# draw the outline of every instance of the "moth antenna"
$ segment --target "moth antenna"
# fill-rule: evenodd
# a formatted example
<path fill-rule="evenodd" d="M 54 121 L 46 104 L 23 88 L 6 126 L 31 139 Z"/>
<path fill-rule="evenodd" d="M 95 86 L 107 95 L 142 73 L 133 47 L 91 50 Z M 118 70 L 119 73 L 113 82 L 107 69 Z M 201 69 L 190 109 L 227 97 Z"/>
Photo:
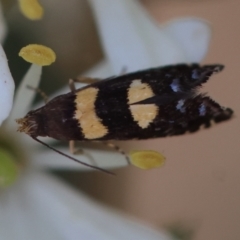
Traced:
<path fill-rule="evenodd" d="M 43 99 L 45 103 L 45 105 L 48 101 L 48 97 L 45 92 L 44 92 L 39 88 L 35 88 L 29 85 L 27 85 L 27 88 L 31 90 L 35 91 L 39 94 L 40 94 Z"/>
<path fill-rule="evenodd" d="M 62 155 L 68 158 L 85 166 L 98 170 L 104 172 L 108 174 L 115 175 L 115 173 L 109 171 L 102 168 L 91 165 L 83 162 L 66 154 L 58 150 L 43 142 L 37 138 L 36 138 L 32 136 L 31 136 L 34 140 L 40 143 L 45 146 L 61 155 Z"/>

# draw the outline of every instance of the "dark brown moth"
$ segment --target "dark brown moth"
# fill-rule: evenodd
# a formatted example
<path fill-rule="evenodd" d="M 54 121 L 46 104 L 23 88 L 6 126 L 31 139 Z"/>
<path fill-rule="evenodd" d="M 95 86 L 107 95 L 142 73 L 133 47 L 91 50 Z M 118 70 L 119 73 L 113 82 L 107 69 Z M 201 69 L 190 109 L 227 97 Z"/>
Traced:
<path fill-rule="evenodd" d="M 41 108 L 31 111 L 23 118 L 16 120 L 19 125 L 18 131 L 24 132 L 35 139 L 39 136 L 45 137 L 46 136 L 60 140 L 70 141 L 74 140 L 79 141 L 94 141 L 117 140 L 146 139 L 170 136 L 175 135 L 180 135 L 186 132 L 196 132 L 201 126 L 210 127 L 212 120 L 216 123 L 230 119 L 233 113 L 232 109 L 223 107 L 204 94 L 198 93 L 199 87 L 208 80 L 211 75 L 222 70 L 224 66 L 218 64 L 201 66 L 197 64 L 188 65 L 183 64 L 160 67 L 145 70 L 109 78 L 94 82 L 85 87 L 75 90 L 72 85 L 72 91 L 54 98 Z"/>

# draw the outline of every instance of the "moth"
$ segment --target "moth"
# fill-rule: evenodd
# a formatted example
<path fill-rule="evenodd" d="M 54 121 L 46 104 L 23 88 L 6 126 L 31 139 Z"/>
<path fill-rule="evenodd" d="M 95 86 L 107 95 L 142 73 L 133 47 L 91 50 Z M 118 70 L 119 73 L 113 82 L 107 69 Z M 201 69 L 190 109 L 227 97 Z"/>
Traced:
<path fill-rule="evenodd" d="M 75 89 L 73 81 L 70 85 L 71 90 L 69 93 L 58 96 L 53 99 L 40 108 L 29 112 L 25 117 L 16 120 L 19 125 L 18 130 L 27 134 L 37 141 L 38 136 L 45 137 L 47 136 L 58 140 L 71 141 L 101 141 L 116 140 L 147 139 L 177 135 L 183 134 L 187 132 L 195 132 L 202 126 L 207 128 L 211 126 L 211 122 L 218 123 L 229 119 L 233 116 L 233 111 L 220 105 L 205 94 L 199 93 L 199 89 L 203 83 L 207 81 L 212 74 L 220 72 L 225 66 L 218 64 L 201 66 L 197 64 L 185 65 L 187 64 L 179 64 L 170 66 L 158 67 L 112 77 L 98 81 L 92 81 L 93 83 L 79 89 Z"/>

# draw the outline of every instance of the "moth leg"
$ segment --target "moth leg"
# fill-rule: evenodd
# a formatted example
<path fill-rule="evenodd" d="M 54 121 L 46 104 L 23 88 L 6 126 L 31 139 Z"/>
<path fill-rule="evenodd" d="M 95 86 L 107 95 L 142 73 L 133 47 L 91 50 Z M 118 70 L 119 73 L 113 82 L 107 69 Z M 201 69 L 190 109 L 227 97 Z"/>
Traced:
<path fill-rule="evenodd" d="M 27 85 L 27 88 L 37 92 L 39 94 L 40 94 L 43 99 L 45 103 L 45 105 L 48 101 L 48 97 L 45 93 L 45 91 L 44 93 L 41 89 L 32 87 L 32 86 Z"/>
<path fill-rule="evenodd" d="M 78 148 L 75 147 L 75 141 L 74 140 L 70 140 L 69 143 L 69 152 L 74 155 L 78 154 L 83 153 L 82 149 Z"/>
<path fill-rule="evenodd" d="M 102 142 L 103 144 L 109 147 L 114 149 L 118 152 L 124 156 L 129 166 L 130 165 L 131 165 L 128 155 L 126 154 L 124 150 L 123 150 L 118 146 L 113 143 L 107 142 Z"/>

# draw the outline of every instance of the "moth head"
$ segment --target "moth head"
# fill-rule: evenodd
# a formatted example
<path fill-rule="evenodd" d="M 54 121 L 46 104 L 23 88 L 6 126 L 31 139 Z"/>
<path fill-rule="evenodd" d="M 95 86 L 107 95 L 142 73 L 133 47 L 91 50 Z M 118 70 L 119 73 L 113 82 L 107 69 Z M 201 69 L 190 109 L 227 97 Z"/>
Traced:
<path fill-rule="evenodd" d="M 35 112 L 37 111 L 30 111 L 24 118 L 16 119 L 17 124 L 18 122 L 18 127 L 17 131 L 19 132 L 23 132 L 29 135 L 33 137 L 42 136 L 44 135 L 40 133 L 43 131 L 41 131 L 42 127 L 41 120 L 41 115 L 37 113 Z"/>

